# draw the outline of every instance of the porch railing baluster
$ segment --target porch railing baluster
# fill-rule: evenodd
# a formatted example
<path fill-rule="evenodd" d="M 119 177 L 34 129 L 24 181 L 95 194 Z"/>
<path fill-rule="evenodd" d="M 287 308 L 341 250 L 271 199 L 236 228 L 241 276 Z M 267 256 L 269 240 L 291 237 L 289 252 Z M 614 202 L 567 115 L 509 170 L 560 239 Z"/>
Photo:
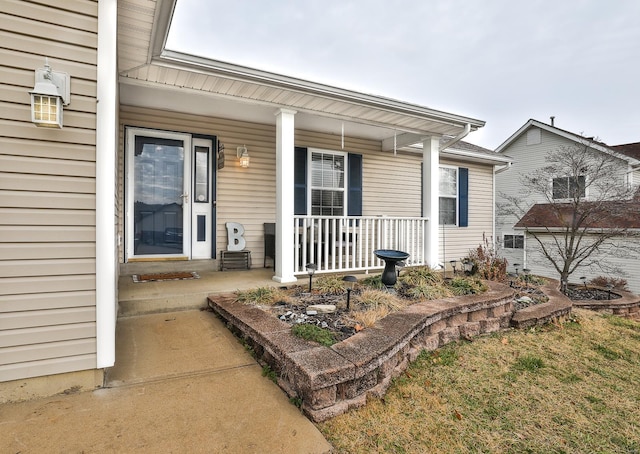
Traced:
<path fill-rule="evenodd" d="M 290 245 L 294 248 L 295 274 L 306 274 L 306 263 L 316 263 L 318 273 L 363 271 L 383 268 L 384 263 L 373 255 L 374 249 L 399 249 L 409 253 L 408 265 L 425 265 L 425 257 L 424 245 L 428 219 L 424 218 L 382 217 L 339 217 L 317 216 L 294 216 L 295 235 Z"/>

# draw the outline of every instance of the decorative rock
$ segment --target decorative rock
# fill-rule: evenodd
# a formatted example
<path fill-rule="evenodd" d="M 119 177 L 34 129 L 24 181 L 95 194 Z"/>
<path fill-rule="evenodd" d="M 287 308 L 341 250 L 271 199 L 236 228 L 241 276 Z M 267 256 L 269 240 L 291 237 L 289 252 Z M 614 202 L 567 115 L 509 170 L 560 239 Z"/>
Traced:
<path fill-rule="evenodd" d="M 317 305 L 311 305 L 307 307 L 307 312 L 310 311 L 315 311 L 318 313 L 333 313 L 337 310 L 335 305 L 326 304 L 319 304 Z"/>
<path fill-rule="evenodd" d="M 306 314 L 310 316 L 312 315 L 316 315 L 319 313 L 315 310 L 311 310 L 307 309 Z"/>
<path fill-rule="evenodd" d="M 515 301 L 525 303 L 531 303 L 533 302 L 532 298 L 531 298 L 527 296 L 522 296 Z"/>

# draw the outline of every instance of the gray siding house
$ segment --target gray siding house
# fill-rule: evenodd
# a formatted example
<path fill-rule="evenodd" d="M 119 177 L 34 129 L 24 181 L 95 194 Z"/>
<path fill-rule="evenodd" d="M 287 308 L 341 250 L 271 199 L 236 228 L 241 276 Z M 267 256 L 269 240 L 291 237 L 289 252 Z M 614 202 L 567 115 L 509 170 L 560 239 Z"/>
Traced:
<path fill-rule="evenodd" d="M 173 51 L 164 47 L 176 0 L 71 0 L 31 1 L 9 0 L 0 3 L 2 42 L 0 49 L 0 369 L 0 402 L 54 393 L 73 387 L 91 389 L 102 384 L 104 370 L 114 365 L 119 276 L 147 270 L 161 261 L 176 270 L 219 269 L 220 255 L 227 247 L 226 222 L 242 223 L 253 267 L 264 264 L 264 223 L 276 223 L 276 255 L 273 282 L 293 282 L 304 272 L 304 263 L 315 261 L 321 272 L 353 272 L 383 268 L 372 254 L 373 248 L 400 248 L 411 252 L 411 264 L 437 265 L 463 256 L 494 231 L 494 170 L 509 159 L 461 141 L 467 134 L 484 126 L 484 122 L 473 118 Z M 61 129 L 37 127 L 32 121 L 30 100 L 36 69 L 44 67 L 46 59 L 53 70 L 69 74 L 70 94 Z M 240 164 L 244 151 L 250 158 L 248 167 Z"/>
<path fill-rule="evenodd" d="M 521 182 L 523 177 L 546 165 L 545 158 L 548 153 L 555 151 L 562 147 L 569 147 L 585 143 L 585 138 L 578 134 L 572 133 L 552 125 L 532 119 L 528 121 L 495 150 L 498 154 L 509 157 L 512 162 L 508 171 L 496 173 L 496 205 L 499 207 L 507 201 L 505 196 L 523 194 L 523 204 L 532 207 L 537 204 L 548 203 L 541 194 L 526 194 Z M 513 271 L 517 267 L 521 270 L 526 267 L 536 274 L 557 278 L 557 273 L 540 254 L 535 239 L 527 237 L 524 225 L 517 225 L 521 218 L 511 215 L 506 215 L 497 207 L 496 226 L 496 242 L 500 255 L 509 261 L 509 270 Z M 619 171 L 615 180 L 611 184 L 624 186 L 628 185 L 634 187 L 640 185 L 640 160 L 633 154 L 638 148 L 630 145 L 610 146 L 590 140 L 590 147 L 594 152 L 609 154 L 619 165 Z M 640 260 L 621 259 L 612 261 L 617 263 L 618 267 L 626 271 L 627 276 L 609 276 L 626 278 L 632 291 L 640 293 Z M 605 274 L 601 270 L 583 268 L 572 278 L 577 279 L 582 276 L 591 278 Z M 586 200 L 597 197 L 597 194 L 587 193 Z M 539 224 L 534 228 L 543 228 Z"/>

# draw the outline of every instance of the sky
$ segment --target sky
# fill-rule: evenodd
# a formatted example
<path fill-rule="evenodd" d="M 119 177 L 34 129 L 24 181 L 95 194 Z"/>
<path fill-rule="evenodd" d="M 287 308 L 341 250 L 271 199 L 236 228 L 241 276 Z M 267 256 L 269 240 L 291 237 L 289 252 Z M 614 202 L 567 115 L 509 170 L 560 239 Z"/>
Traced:
<path fill-rule="evenodd" d="M 633 0 L 381 0 L 178 0 L 167 44 L 170 49 L 352 90 L 394 99 L 486 121 L 486 126 L 464 140 L 494 150 L 531 118 L 547 123 L 555 115 L 555 126 L 574 133 L 597 138 L 610 145 L 640 142 L 640 1 Z"/>

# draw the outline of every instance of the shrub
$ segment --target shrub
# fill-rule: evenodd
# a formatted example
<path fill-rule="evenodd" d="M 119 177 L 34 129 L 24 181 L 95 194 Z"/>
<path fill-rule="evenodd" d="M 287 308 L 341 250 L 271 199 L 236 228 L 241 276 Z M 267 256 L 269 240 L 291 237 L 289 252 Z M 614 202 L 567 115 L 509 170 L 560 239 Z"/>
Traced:
<path fill-rule="evenodd" d="M 444 298 L 452 296 L 452 292 L 442 284 L 436 285 L 431 285 L 424 283 L 419 283 L 412 286 L 404 285 L 401 286 L 400 292 L 408 298 L 415 299 L 431 300 L 433 299 Z"/>
<path fill-rule="evenodd" d="M 329 294 L 343 294 L 345 291 L 345 284 L 341 276 L 337 275 L 326 275 L 319 278 L 315 281 L 312 286 L 312 290 L 318 293 Z"/>
<path fill-rule="evenodd" d="M 385 306 L 377 306 L 373 307 L 370 307 L 363 310 L 355 311 L 350 314 L 351 318 L 358 324 L 365 328 L 371 327 L 378 321 L 384 318 L 391 312 L 389 308 Z"/>
<path fill-rule="evenodd" d="M 453 293 L 458 296 L 474 294 L 478 294 L 483 292 L 487 290 L 487 286 L 477 279 L 463 278 L 453 278 L 449 284 Z"/>
<path fill-rule="evenodd" d="M 376 274 L 378 275 L 371 275 L 360 281 L 361 284 L 365 287 L 371 288 L 374 289 L 382 290 L 386 288 L 381 279 L 381 274 Z"/>
<path fill-rule="evenodd" d="M 292 334 L 303 339 L 314 341 L 324 346 L 328 347 L 337 342 L 334 335 L 331 331 L 319 327 L 315 325 L 305 324 L 297 324 L 292 327 Z"/>
<path fill-rule="evenodd" d="M 627 284 L 628 284 L 626 280 L 621 278 L 614 278 L 603 276 L 599 276 L 590 280 L 588 284 L 598 287 L 603 287 L 604 289 L 608 285 L 612 285 L 614 289 L 625 291 L 629 291 Z"/>
<path fill-rule="evenodd" d="M 472 263 L 474 268 L 477 269 L 477 274 L 484 279 L 502 282 L 506 280 L 507 276 L 507 260 L 503 258 L 498 257 L 497 252 L 489 244 L 488 240 L 485 237 L 484 244 L 479 245 L 476 249 L 470 251 L 467 259 Z M 465 258 L 461 261 L 465 262 Z"/>
<path fill-rule="evenodd" d="M 386 291 L 378 290 L 366 290 L 357 296 L 357 302 L 368 308 L 372 308 L 385 307 L 391 310 L 398 310 L 404 306 L 403 302 L 393 294 Z"/>
<path fill-rule="evenodd" d="M 272 287 L 258 287 L 258 288 L 241 291 L 236 291 L 236 301 L 246 304 L 261 305 L 273 305 L 277 303 L 287 303 L 291 302 L 291 297 L 282 290 Z"/>
<path fill-rule="evenodd" d="M 443 282 L 443 278 L 440 272 L 434 270 L 427 266 L 408 268 L 400 277 L 400 282 L 411 286 L 418 285 L 441 285 Z"/>

